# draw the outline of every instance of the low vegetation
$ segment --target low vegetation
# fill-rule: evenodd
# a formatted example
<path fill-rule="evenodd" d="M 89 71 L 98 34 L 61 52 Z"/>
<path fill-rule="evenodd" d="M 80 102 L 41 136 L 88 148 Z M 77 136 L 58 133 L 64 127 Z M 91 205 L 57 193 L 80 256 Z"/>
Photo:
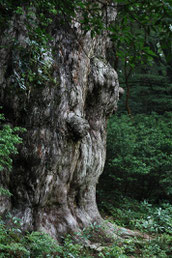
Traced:
<path fill-rule="evenodd" d="M 60 245 L 48 235 L 40 232 L 23 232 L 21 229 L 21 221 L 17 218 L 8 213 L 5 217 L 0 219 L 0 258 L 7 257 L 74 257 L 117 257 L 121 258 L 126 257 L 170 257 L 172 254 L 172 205 L 170 204 L 171 192 L 171 156 L 172 142 L 170 138 L 171 124 L 171 112 L 161 116 L 155 113 L 151 115 L 137 115 L 132 119 L 125 115 L 118 117 L 112 117 L 109 124 L 108 147 L 107 163 L 98 187 L 97 198 L 98 204 L 102 215 L 107 222 L 111 222 L 116 230 L 117 238 L 113 241 L 108 237 L 101 236 L 102 226 L 95 223 L 84 229 L 74 236 L 68 235 L 64 238 L 61 245 Z M 12 163 L 11 154 L 17 154 L 16 146 L 21 143 L 21 138 L 17 135 L 17 131 L 22 131 L 18 128 L 12 128 L 4 122 L 4 126 L 0 129 L 1 141 L 1 150 L 0 165 L 10 170 Z M 84 247 L 81 243 L 90 239 L 91 246 Z M 0 195 L 10 194 L 2 191 Z M 4 120 L 4 116 L 0 117 Z"/>
<path fill-rule="evenodd" d="M 96 248 L 84 247 L 72 239 L 74 239 L 73 236 L 68 235 L 64 240 L 63 245 L 59 246 L 56 241 L 46 234 L 38 232 L 21 232 L 20 220 L 12 216 L 8 215 L 8 220 L 11 226 L 5 224 L 3 220 L 0 220 L 0 257 L 71 257 L 117 257 L 121 258 L 126 257 L 170 257 L 172 254 L 172 216 L 172 207 L 169 203 L 165 202 L 160 206 L 154 205 L 146 201 L 141 202 L 121 196 L 117 196 L 114 192 L 114 198 L 111 196 L 103 195 L 107 197 L 100 200 L 99 205 L 103 216 L 114 225 L 114 227 L 120 226 L 122 228 L 118 232 L 119 236 L 112 242 L 105 242 L 102 238 L 101 248 Z M 95 224 L 85 229 L 79 234 L 79 238 L 93 240 L 93 235 L 96 242 L 95 233 L 96 231 L 99 236 L 99 231 L 101 231 L 101 226 Z M 135 237 L 122 238 L 121 239 L 122 233 L 127 228 L 140 233 Z M 99 198 L 102 196 L 101 192 Z"/>
<path fill-rule="evenodd" d="M 101 178 L 102 181 L 106 181 L 106 189 L 115 189 L 122 193 L 135 199 L 143 200 L 144 199 L 148 199 L 153 202 L 157 202 L 166 199 L 171 199 L 172 195 L 172 141 L 171 137 L 172 129 L 172 112 L 167 112 L 162 115 L 156 113 L 148 114 L 138 114 L 132 117 L 132 118 L 127 115 L 115 116 L 112 117 L 109 122 L 107 149 L 107 160 L 104 173 Z"/>

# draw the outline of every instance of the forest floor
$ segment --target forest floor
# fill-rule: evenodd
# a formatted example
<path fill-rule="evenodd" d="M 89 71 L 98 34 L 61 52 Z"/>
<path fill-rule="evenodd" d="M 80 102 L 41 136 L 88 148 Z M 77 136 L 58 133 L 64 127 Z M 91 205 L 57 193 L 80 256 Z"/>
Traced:
<path fill-rule="evenodd" d="M 103 191 L 98 193 L 98 205 L 102 216 L 108 221 L 115 225 L 119 228 L 119 240 L 118 237 L 116 241 L 109 249 L 109 253 L 107 252 L 104 257 L 144 257 L 142 258 L 149 257 L 172 257 L 172 206 L 168 201 L 163 201 L 158 204 L 151 204 L 148 200 L 140 201 L 130 198 L 125 197 L 116 193 L 105 194 Z"/>
<path fill-rule="evenodd" d="M 110 222 L 113 226 L 117 237 L 113 241 L 108 235 L 104 237 L 102 226 L 95 223 L 86 228 L 83 229 L 79 236 L 81 238 L 90 241 L 91 245 L 86 247 L 82 246 L 79 242 L 75 242 L 73 236 L 69 235 L 64 239 L 64 245 L 60 246 L 48 235 L 38 232 L 27 232 L 23 233 L 20 229 L 20 221 L 16 218 L 10 218 L 13 222 L 13 227 L 9 228 L 0 218 L 0 258 L 12 257 L 17 258 L 24 257 L 28 258 L 47 257 L 81 258 L 102 257 L 107 258 L 111 257 L 122 258 L 130 257 L 155 258 L 157 257 L 168 258 L 172 257 L 172 205 L 169 203 L 164 201 L 158 205 L 154 205 L 147 201 L 139 201 L 116 194 L 109 194 L 99 191 L 97 196 L 99 209 L 104 220 L 108 223 Z"/>

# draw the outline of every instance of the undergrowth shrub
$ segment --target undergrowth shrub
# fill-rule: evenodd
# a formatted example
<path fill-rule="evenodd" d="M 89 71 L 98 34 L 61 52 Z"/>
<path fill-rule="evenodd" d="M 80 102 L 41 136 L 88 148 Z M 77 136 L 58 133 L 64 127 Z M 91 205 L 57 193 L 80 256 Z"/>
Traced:
<path fill-rule="evenodd" d="M 163 115 L 159 115 L 154 113 L 150 115 L 145 115 L 143 114 L 137 115 L 131 119 L 128 115 L 114 116 L 110 119 L 108 128 L 107 153 L 107 160 L 104 172 L 101 179 L 100 184 L 108 185 L 108 188 L 113 188 L 126 195 L 140 199 L 151 199 L 155 201 L 166 198 L 170 200 L 172 193 L 172 140 L 171 136 L 172 132 L 172 113 L 166 113 Z"/>
<path fill-rule="evenodd" d="M 17 223 L 10 226 L 6 225 L 2 219 L 0 219 L 0 258 L 8 257 L 12 257 L 16 258 L 25 257 L 29 258 L 32 257 L 57 257 L 61 257 L 57 255 L 60 255 L 62 252 L 62 248 L 58 245 L 56 241 L 54 240 L 48 235 L 44 233 L 36 232 L 28 233 L 30 232 L 22 232 L 19 221 L 17 218 L 12 218 L 14 222 L 17 220 Z"/>
<path fill-rule="evenodd" d="M 106 219 L 112 223 L 115 223 L 114 228 L 116 228 L 116 223 L 120 226 L 124 226 L 131 229 L 136 229 L 150 235 L 150 238 L 145 240 L 139 237 L 137 238 L 121 239 L 120 235 L 116 240 L 106 243 L 99 239 L 98 243 L 101 245 L 101 249 L 93 249 L 83 246 L 84 241 L 91 240 L 95 233 L 95 231 L 99 233 L 101 226 L 96 224 L 91 225 L 87 228 L 84 228 L 77 237 L 83 241 L 76 242 L 74 236 L 68 235 L 64 238 L 63 245 L 60 245 L 47 234 L 39 232 L 22 232 L 19 219 L 10 215 L 7 217 L 11 220 L 10 224 L 7 224 L 0 218 L 0 258 L 7 258 L 5 257 L 19 258 L 52 257 L 73 258 L 110 257 L 123 258 L 132 256 L 137 257 L 170 257 L 172 254 L 172 220 L 171 215 L 172 207 L 169 203 L 165 203 L 160 207 L 153 205 L 146 201 L 140 202 L 132 199 L 122 198 L 122 196 L 118 202 L 118 207 L 113 203 L 104 202 L 101 207 L 102 209 L 106 210 Z M 152 220 L 151 224 L 146 222 L 151 219 Z"/>
<path fill-rule="evenodd" d="M 114 195 L 110 194 L 110 197 L 107 195 L 99 201 L 99 207 L 103 214 L 107 214 L 109 219 L 114 223 L 119 226 L 126 227 L 132 229 L 137 229 L 143 232 L 154 234 L 159 234 L 163 233 L 172 235 L 172 216 L 171 218 L 172 210 L 172 204 L 165 202 L 160 205 L 151 204 L 151 203 L 145 200 L 144 201 L 140 201 L 129 198 L 122 196 L 118 196 L 115 192 Z M 108 200 L 111 196 L 111 201 Z"/>
<path fill-rule="evenodd" d="M 17 145 L 21 143 L 22 143 L 22 139 L 19 135 L 18 136 L 19 132 L 24 132 L 25 130 L 24 128 L 18 127 L 13 127 L 13 129 L 10 125 L 6 124 L 5 123 L 5 118 L 3 114 L 0 114 L 0 173 L 4 173 L 9 172 L 12 168 L 12 155 L 16 154 L 18 153 L 17 149 Z M 2 180 L 1 179 L 0 181 L 0 195 L 6 195 L 10 196 L 11 195 L 8 189 L 4 189 L 4 188 L 1 184 L 2 184 Z M 1 178 L 1 176 L 0 174 L 0 180 Z M 1 106 L 0 108 L 1 110 Z"/>
<path fill-rule="evenodd" d="M 130 238 L 121 241 L 120 236 L 120 229 L 119 232 L 119 238 L 115 245 L 120 247 L 121 255 L 128 255 L 125 257 L 172 257 L 172 216 L 171 218 L 172 211 L 172 205 L 167 202 L 162 203 L 159 205 L 152 204 L 146 200 L 140 201 L 125 197 L 116 192 L 107 194 L 102 190 L 102 194 L 98 193 L 99 205 L 99 209 L 101 210 L 101 214 L 113 224 L 118 225 L 117 226 L 139 231 L 144 236 L 146 233 L 146 239 L 140 237 Z M 108 250 L 109 255 L 112 250 L 113 246 Z M 112 256 L 106 256 L 109 257 L 114 257 Z"/>

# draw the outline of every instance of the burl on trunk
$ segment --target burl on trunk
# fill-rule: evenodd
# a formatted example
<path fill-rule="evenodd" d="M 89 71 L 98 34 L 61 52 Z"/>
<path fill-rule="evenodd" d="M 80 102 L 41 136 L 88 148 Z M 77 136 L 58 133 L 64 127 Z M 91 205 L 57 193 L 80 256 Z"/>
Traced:
<path fill-rule="evenodd" d="M 79 23 L 73 21 L 69 24 L 60 24 L 57 19 L 49 31 L 52 37 L 48 43 L 50 50 L 39 49 L 40 54 L 36 56 L 37 60 L 36 65 L 33 61 L 33 57 L 28 54 L 36 43 L 28 35 L 24 20 L 26 15 L 12 16 L 10 26 L 1 35 L 1 45 L 8 45 L 9 47 L 0 49 L 1 63 L 0 70 L 1 74 L 0 83 L 0 103 L 8 120 L 12 125 L 25 127 L 27 131 L 23 137 L 23 144 L 19 148 L 19 154 L 14 158 L 13 169 L 10 174 L 1 173 L 1 182 L 13 194 L 11 198 L 1 197 L 1 214 L 9 211 L 14 215 L 22 219 L 23 228 L 29 230 L 41 230 L 48 233 L 58 240 L 66 233 L 76 231 L 94 222 L 101 223 L 102 219 L 96 206 L 96 186 L 99 177 L 103 170 L 106 153 L 106 125 L 108 116 L 116 110 L 119 93 L 118 79 L 115 70 L 106 62 L 106 51 L 110 43 L 107 33 L 105 32 L 92 38 L 90 32 L 84 33 Z M 116 13 L 115 8 L 106 10 L 106 19 L 110 22 L 115 19 Z M 32 64 L 26 65 L 32 58 Z M 33 67 L 32 74 L 31 73 L 30 67 Z"/>

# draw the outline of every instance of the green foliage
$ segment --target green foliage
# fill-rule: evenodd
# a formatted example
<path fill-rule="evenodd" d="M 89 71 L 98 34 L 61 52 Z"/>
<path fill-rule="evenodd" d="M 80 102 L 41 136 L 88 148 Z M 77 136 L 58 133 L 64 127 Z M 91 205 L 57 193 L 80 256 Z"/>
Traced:
<path fill-rule="evenodd" d="M 162 203 L 161 206 L 157 205 L 154 205 L 149 202 L 145 200 L 141 202 L 133 199 L 124 197 L 125 196 L 120 195 L 120 199 L 114 191 L 113 194 L 116 197 L 112 199 L 112 194 L 109 194 L 107 198 L 102 198 L 100 202 L 100 208 L 106 211 L 106 213 L 110 215 L 112 220 L 119 226 L 125 227 L 129 227 L 131 229 L 137 229 L 140 231 L 147 233 L 154 234 L 154 235 L 163 233 L 168 234 L 172 234 L 172 220 L 171 215 L 172 209 L 172 205 L 166 202 Z M 109 197 L 113 201 L 107 201 Z"/>
<path fill-rule="evenodd" d="M 16 228 L 16 226 L 15 226 L 12 228 L 8 228 L 3 221 L 3 220 L 0 219 L 0 257 L 19 257 L 20 255 L 24 255 L 29 254 L 25 247 L 19 242 L 20 236 L 22 236 L 21 240 L 22 239 L 23 239 L 20 229 Z"/>
<path fill-rule="evenodd" d="M 22 138 L 17 134 L 20 132 L 24 132 L 25 130 L 25 129 L 17 127 L 15 127 L 13 128 L 8 125 L 5 125 L 5 124 L 1 126 L 0 133 L 0 173 L 4 171 L 10 171 L 12 168 L 12 158 L 11 156 L 18 153 L 17 148 L 16 146 L 22 142 Z M 5 195 L 9 196 L 11 195 L 9 191 L 1 186 L 0 187 L 0 195 Z M 2 124 L 2 121 L 5 122 L 5 119 L 3 114 L 0 114 L 0 121 Z"/>
<path fill-rule="evenodd" d="M 171 242 L 172 240 L 172 222 L 171 218 L 172 206 L 168 203 L 163 203 L 161 207 L 153 205 L 146 201 L 142 202 L 139 202 L 135 200 L 125 198 L 121 196 L 115 195 L 108 196 L 104 194 L 100 207 L 103 213 L 106 211 L 105 216 L 113 223 L 117 221 L 118 225 L 127 227 L 133 229 L 139 229 L 139 230 L 150 234 L 148 239 L 145 240 L 140 237 L 127 239 L 121 241 L 120 237 L 113 241 L 113 243 L 107 242 L 106 246 L 102 238 L 102 246 L 101 250 L 92 249 L 84 247 L 82 244 L 86 240 L 93 240 L 91 235 L 94 234 L 95 228 L 99 234 L 101 227 L 96 224 L 91 225 L 86 229 L 83 230 L 80 235 L 76 234 L 75 236 L 67 235 L 64 239 L 63 245 L 59 246 L 57 242 L 48 235 L 44 233 L 36 232 L 22 232 L 19 219 L 10 215 L 8 217 L 8 225 L 2 220 L 0 220 L 0 257 L 57 257 L 89 258 L 94 257 L 111 257 L 124 258 L 132 255 L 138 257 L 170 257 L 172 250 Z M 151 225 L 145 226 L 150 218 L 155 221 Z M 111 205 L 108 199 L 111 198 Z M 78 237 L 79 241 L 75 242 Z"/>
<path fill-rule="evenodd" d="M 123 247 L 119 247 L 117 242 L 115 242 L 114 245 L 113 245 L 110 247 L 103 248 L 105 249 L 103 251 L 99 253 L 98 257 L 102 257 L 104 258 L 108 257 L 111 258 L 115 257 L 118 258 L 127 258 L 127 256 L 123 253 L 125 253 L 125 249 Z"/>
<path fill-rule="evenodd" d="M 24 28 L 25 34 L 25 39 L 21 45 L 21 41 L 14 38 L 9 38 L 9 48 L 13 47 L 12 65 L 13 67 L 7 76 L 12 76 L 12 84 L 23 90 L 26 90 L 29 96 L 33 87 L 43 86 L 44 87 L 48 84 L 52 86 L 58 84 L 58 78 L 54 78 L 54 66 L 53 55 L 55 50 L 50 48 L 50 43 L 52 40 L 52 28 L 61 26 L 68 27 L 71 20 L 75 19 L 81 24 L 82 28 L 85 33 L 90 30 L 93 37 L 104 29 L 104 23 L 101 16 L 101 8 L 99 3 L 95 2 L 77 0 L 73 1 L 69 0 L 62 1 L 58 0 L 42 1 L 27 1 L 24 3 L 19 1 L 5 0 L 0 2 L 0 15 L 2 12 L 2 19 L 0 22 L 0 29 L 4 30 L 7 25 L 12 26 L 9 19 L 14 15 L 19 17 L 20 25 Z M 77 13 L 80 13 L 81 18 L 77 18 Z M 3 27 L 3 23 L 5 23 L 5 27 Z M 4 37 L 8 37 L 8 35 L 4 35 Z M 20 19 L 22 15 L 22 19 Z"/>
<path fill-rule="evenodd" d="M 145 201 L 142 204 L 141 202 L 142 208 L 142 209 L 146 209 L 141 212 L 145 212 L 144 216 L 142 218 L 131 220 L 131 222 L 130 223 L 136 225 L 134 226 L 140 230 L 141 230 L 152 233 L 162 233 L 171 234 L 172 232 L 172 219 L 171 217 L 172 207 L 170 204 L 166 203 L 162 204 L 161 207 L 155 207 L 153 206 L 149 203 Z"/>
<path fill-rule="evenodd" d="M 14 65 L 12 73 L 13 84 L 22 89 L 26 90 L 29 96 L 31 91 L 32 87 L 51 85 L 58 85 L 58 77 L 54 78 L 53 61 L 52 57 L 55 50 L 49 48 L 49 43 L 52 39 L 51 30 L 58 26 L 68 27 L 71 21 L 76 21 L 81 24 L 81 28 L 84 33 L 90 31 L 92 38 L 106 30 L 109 34 L 113 41 L 114 46 L 109 55 L 111 64 L 117 69 L 120 75 L 121 85 L 124 83 L 124 89 L 134 88 L 131 93 L 132 111 L 138 113 L 140 109 L 144 112 L 156 111 L 155 112 L 171 111 L 172 105 L 171 101 L 169 97 L 171 92 L 171 85 L 166 82 L 162 84 L 160 90 L 163 96 L 159 97 L 159 83 L 153 84 L 153 90 L 150 76 L 153 70 L 148 68 L 157 66 L 157 72 L 160 66 L 163 67 L 163 78 L 169 77 L 171 73 L 171 62 L 172 58 L 170 38 L 172 33 L 170 28 L 172 19 L 171 12 L 171 1 L 152 1 L 118 0 L 107 3 L 100 1 L 67 0 L 63 1 L 58 0 L 40 1 L 24 1 L 2 0 L 0 4 L 0 28 L 3 32 L 7 25 L 11 26 L 10 19 L 14 14 L 19 17 L 23 16 L 22 20 L 27 40 L 24 44 L 25 46 L 21 48 L 21 42 L 17 42 L 16 39 L 9 39 L 9 42 L 13 41 L 14 57 Z M 109 8 L 113 10 L 115 7 L 112 2 L 117 3 L 118 15 L 115 23 L 109 23 L 108 18 Z M 145 80 L 144 84 L 133 84 L 138 87 L 131 87 L 133 81 L 137 80 L 138 73 L 145 77 L 149 77 L 149 81 Z M 145 64 L 150 72 L 138 71 Z M 142 96 L 142 102 L 138 103 L 137 98 L 138 94 Z M 156 72 L 157 81 L 160 79 Z M 47 65 L 47 57 L 50 61 Z M 117 64 L 120 58 L 120 65 Z M 81 14 L 78 17 L 77 13 Z M 104 13 L 102 16 L 102 9 Z M 126 80 L 129 81 L 127 85 Z"/>
<path fill-rule="evenodd" d="M 26 43 L 27 47 L 23 48 L 16 42 L 14 46 L 15 51 L 17 51 L 16 53 L 15 64 L 15 68 L 13 76 L 13 83 L 15 86 L 19 86 L 21 89 L 30 91 L 34 87 L 42 86 L 46 86 L 48 83 L 52 85 L 56 84 L 56 78 L 53 78 L 52 73 L 53 73 L 52 64 L 53 64 L 52 55 L 51 51 L 46 46 L 44 49 L 44 44 L 41 43 L 34 40 L 29 39 Z"/>
<path fill-rule="evenodd" d="M 165 1 L 167 2 L 157 0 L 152 2 L 148 0 L 144 1 L 130 1 L 126 0 L 121 2 L 117 0 L 118 6 L 118 13 L 117 20 L 114 26 L 111 27 L 112 34 L 112 38 L 115 44 L 116 54 L 119 57 L 124 60 L 127 58 L 129 64 L 132 68 L 132 64 L 136 65 L 138 61 L 143 64 L 145 60 L 146 61 L 151 62 L 153 58 L 156 54 L 149 43 L 150 35 L 156 31 L 156 38 L 166 37 L 170 37 L 171 33 L 169 26 L 172 19 L 171 10 L 171 1 Z M 120 33 L 113 33 L 118 31 Z M 167 47 L 167 44 L 164 45 Z"/>
<path fill-rule="evenodd" d="M 166 75 L 166 66 L 158 66 L 155 62 L 152 67 L 146 65 L 141 67 L 137 66 L 132 73 L 128 83 L 130 88 L 129 105 L 133 114 L 137 114 L 142 113 L 149 114 L 153 112 L 157 112 L 158 114 L 162 114 L 167 111 L 168 112 L 172 112 L 172 98 L 171 100 L 172 88 L 170 82 L 169 84 L 169 79 Z M 118 109 L 118 113 L 124 113 L 126 110 L 126 96 L 124 93 L 124 97 L 119 101 Z M 121 85 L 127 91 L 125 83 L 125 79 L 123 73 L 119 71 L 119 74 Z M 162 75 L 157 74 L 160 72 Z"/>
<path fill-rule="evenodd" d="M 166 202 L 165 202 L 160 205 L 154 205 L 149 202 L 145 200 L 141 202 L 130 198 L 127 198 L 114 191 L 108 194 L 101 186 L 101 191 L 98 192 L 99 206 L 103 215 L 112 223 L 114 223 L 121 227 L 126 227 L 118 230 L 119 238 L 123 232 L 123 230 L 127 230 L 126 228 L 133 230 L 137 230 L 137 233 L 140 232 L 140 237 L 129 238 L 121 242 L 120 238 L 116 240 L 115 246 L 119 247 L 123 255 L 138 257 L 169 257 L 172 253 L 172 220 L 171 215 L 172 209 L 172 205 Z"/>
<path fill-rule="evenodd" d="M 110 51 L 109 60 L 112 65 L 118 72 L 121 87 L 125 88 L 126 93 L 119 106 L 120 112 L 126 111 L 133 114 L 140 113 L 150 113 L 153 111 L 161 114 L 167 111 L 172 111 L 171 91 L 172 69 L 171 71 L 172 57 L 172 40 L 171 42 L 172 31 L 170 25 L 172 22 L 172 11 L 171 1 L 148 1 L 129 1 L 119 1 L 118 10 L 118 15 L 114 27 L 111 28 L 112 33 L 113 47 Z"/>
<path fill-rule="evenodd" d="M 64 240 L 64 245 L 62 249 L 63 250 L 63 254 L 64 256 L 62 257 L 72 257 L 77 258 L 81 257 L 81 253 L 83 253 L 83 249 L 82 245 L 75 243 L 74 242 L 71 236 L 72 235 L 67 235 L 65 239 Z"/>
<path fill-rule="evenodd" d="M 95 238 L 99 239 L 98 238 L 100 237 L 101 238 L 100 234 L 101 230 L 101 226 L 99 225 L 95 222 L 91 224 L 87 227 L 84 227 L 82 230 L 82 231 L 76 233 L 76 236 L 84 240 L 93 240 Z"/>
<path fill-rule="evenodd" d="M 53 26 L 63 26 L 67 27 L 71 20 L 77 20 L 85 33 L 89 31 L 93 37 L 105 30 L 109 30 L 114 46 L 113 54 L 109 60 L 113 66 L 119 70 L 120 79 L 126 86 L 126 90 L 130 90 L 132 105 L 135 114 L 141 112 L 149 113 L 153 110 L 160 114 L 172 110 L 170 77 L 172 56 L 170 39 L 171 35 L 171 1 L 155 1 L 115 0 L 118 4 L 118 15 L 116 23 L 107 28 L 106 19 L 102 18 L 102 8 L 101 1 L 91 1 L 73 0 L 32 1 L 0 0 L 0 30 L 2 34 L 7 26 L 11 26 L 10 19 L 14 15 L 20 18 L 23 14 L 23 26 L 26 30 L 25 48 L 15 39 L 10 39 L 8 43 L 13 45 L 14 61 L 12 71 L 13 85 L 30 93 L 33 86 L 57 85 L 58 78 L 53 78 L 53 50 L 48 46 L 51 40 L 50 31 Z M 104 184 L 107 180 L 108 187 L 115 187 L 119 192 L 142 199 L 149 197 L 155 201 L 161 198 L 170 198 L 172 194 L 171 159 L 172 142 L 170 138 L 171 132 L 171 113 L 166 113 L 163 117 L 156 114 L 148 115 L 136 115 L 133 120 L 124 115 L 120 117 L 112 118 L 109 125 L 108 148 L 108 163 L 106 167 L 106 175 L 104 175 Z M 153 207 L 150 203 L 125 200 L 117 208 L 114 203 L 108 204 L 108 202 L 115 197 L 111 195 L 107 203 L 102 205 L 111 215 L 111 220 L 115 220 L 118 225 L 127 226 L 152 234 L 159 234 L 156 238 L 145 242 L 138 239 L 126 240 L 122 248 L 120 241 L 95 254 L 84 249 L 73 241 L 71 236 L 65 237 L 63 249 L 54 241 L 48 235 L 36 232 L 22 234 L 17 218 L 11 218 L 12 226 L 8 228 L 1 219 L 0 224 L 0 257 L 96 257 L 127 257 L 131 255 L 145 257 L 169 257 L 171 253 L 170 247 L 172 224 L 170 215 L 172 210 L 170 204 L 164 204 L 160 207 Z M 17 153 L 16 144 L 21 143 L 21 139 L 17 134 L 20 128 L 15 128 L 5 125 L 0 129 L 0 170 L 10 170 L 12 165 L 12 155 Z M 97 225 L 92 225 L 84 229 L 78 237 L 88 240 L 95 239 L 94 232 L 100 230 Z M 0 188 L 1 194 L 10 194 L 7 190 Z M 120 58 L 120 64 L 117 68 L 116 61 Z M 77 12 L 82 15 L 78 21 Z M 106 3 L 103 7 L 107 11 Z M 0 119 L 5 119 L 1 115 Z"/>
<path fill-rule="evenodd" d="M 171 256 L 172 248 L 171 250 L 171 245 L 172 237 L 169 235 L 163 235 L 161 236 L 153 239 L 145 240 L 141 240 L 137 238 L 125 240 L 123 244 L 124 252 L 127 256 L 142 257 L 148 257 L 146 258 L 153 257 L 158 257 L 167 258 Z"/>
<path fill-rule="evenodd" d="M 109 121 L 107 151 L 107 160 L 104 173 L 102 179 L 107 180 L 114 188 L 119 189 L 124 193 L 139 198 L 151 198 L 156 201 L 160 198 L 168 198 L 172 193 L 172 179 L 171 175 L 172 169 L 172 158 L 171 154 L 172 150 L 171 132 L 172 124 L 171 113 L 166 113 L 163 115 L 154 114 L 148 115 L 137 115 L 132 119 L 126 115 L 122 115 L 121 117 L 115 116 Z"/>
<path fill-rule="evenodd" d="M 0 257 L 32 257 L 58 257 L 71 258 L 69 257 L 76 258 L 85 258 L 94 257 L 95 252 L 96 252 L 99 258 L 99 251 L 92 251 L 90 249 L 83 246 L 84 241 L 90 239 L 90 230 L 93 230 L 95 226 L 91 225 L 89 228 L 84 230 L 80 235 L 76 234 L 75 236 L 68 235 L 64 238 L 63 245 L 60 246 L 57 242 L 48 235 L 44 233 L 36 232 L 28 233 L 30 232 L 22 232 L 20 224 L 20 219 L 14 218 L 10 215 L 9 217 L 10 221 L 8 221 L 8 225 L 4 223 L 4 221 L 0 219 Z M 113 247 L 112 253 L 120 253 L 120 248 Z M 76 242 L 76 239 L 80 239 L 81 240 Z M 101 255 L 100 255 L 100 257 L 106 257 Z"/>
<path fill-rule="evenodd" d="M 8 226 L 2 221 L 4 220 L 0 220 L 0 257 L 50 257 L 50 255 L 53 255 L 58 257 L 62 251 L 61 247 L 52 239 L 49 235 L 38 232 L 27 233 L 26 231 L 25 235 L 21 230 L 20 223 L 19 219 L 10 216 L 11 221 L 10 224 L 12 226 Z"/>
<path fill-rule="evenodd" d="M 12 160 L 10 155 L 19 153 L 17 151 L 16 145 L 21 143 L 22 141 L 21 137 L 19 137 L 17 133 L 18 133 L 25 130 L 18 127 L 11 128 L 9 125 L 3 125 L 1 130 L 0 131 L 0 171 L 4 170 L 2 169 L 11 170 L 12 166 Z M 3 121 L 6 119 L 4 117 L 1 113 L 0 115 L 0 120 Z"/>
<path fill-rule="evenodd" d="M 57 242 L 50 237 L 49 235 L 38 232 L 32 232 L 31 234 L 27 234 L 23 242 L 29 251 L 29 252 L 32 256 L 33 257 L 43 257 L 41 256 L 49 257 L 46 255 L 57 255 L 63 252 L 60 246 L 58 246 Z"/>

